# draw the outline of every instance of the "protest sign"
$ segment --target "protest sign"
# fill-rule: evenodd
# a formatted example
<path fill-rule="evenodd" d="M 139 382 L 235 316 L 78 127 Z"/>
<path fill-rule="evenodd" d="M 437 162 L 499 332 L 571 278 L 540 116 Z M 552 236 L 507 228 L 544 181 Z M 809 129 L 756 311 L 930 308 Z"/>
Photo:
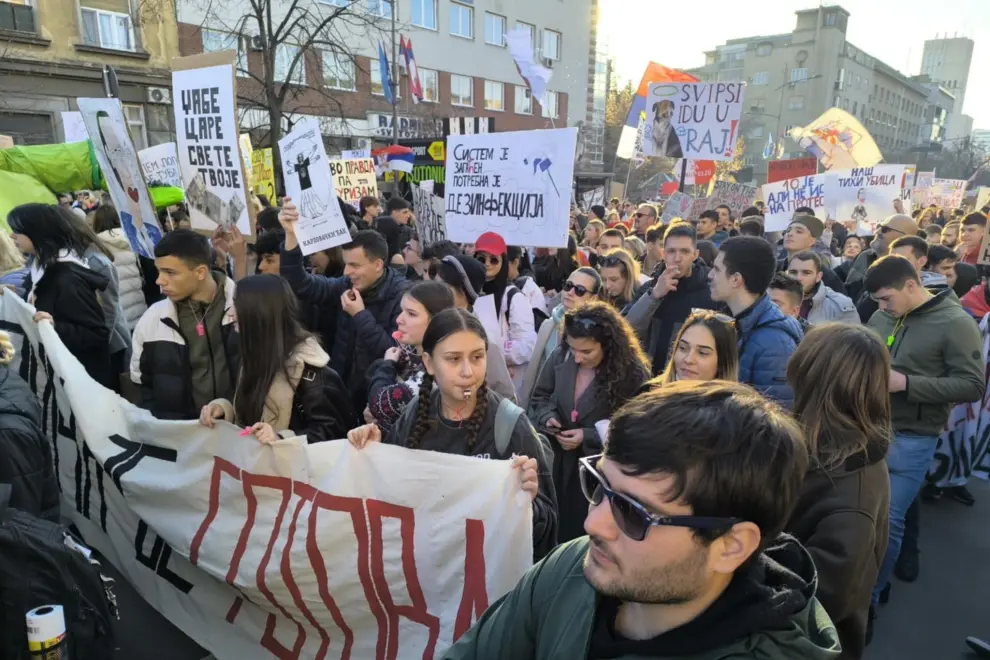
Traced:
<path fill-rule="evenodd" d="M 773 183 L 790 179 L 802 177 L 817 174 L 818 164 L 817 158 L 813 157 L 793 159 L 769 161 L 767 179 L 769 183 Z"/>
<path fill-rule="evenodd" d="M 818 211 L 826 209 L 826 192 L 829 187 L 826 175 L 810 175 L 762 185 L 762 193 L 765 206 L 764 226 L 766 232 L 782 231 L 787 228 L 794 216 L 796 209 L 805 206 L 814 209 L 817 216 L 825 216 Z"/>
<path fill-rule="evenodd" d="M 979 211 L 988 205 L 990 205 L 990 187 L 983 186 L 977 189 L 976 202 L 974 207 L 976 211 Z"/>
<path fill-rule="evenodd" d="M 882 220 L 896 212 L 894 201 L 901 199 L 901 186 L 904 169 L 904 165 L 877 165 L 872 167 L 830 172 L 833 182 L 830 188 L 830 205 L 834 210 L 834 218 L 842 222 L 852 221 L 856 223 L 856 234 L 867 235 L 875 233 L 875 228 Z"/>
<path fill-rule="evenodd" d="M 679 159 L 674 165 L 671 171 L 672 175 L 680 179 L 683 170 L 684 176 L 684 185 L 707 186 L 714 176 L 715 170 L 715 162 L 711 160 L 687 160 L 686 168 L 684 165 L 684 159 Z"/>
<path fill-rule="evenodd" d="M 211 430 L 195 422 L 160 421 L 95 382 L 63 345 L 50 322 L 33 323 L 34 309 L 13 295 L 0 298 L 0 317 L 19 351 L 12 368 L 29 384 L 46 411 L 43 435 L 51 444 L 54 469 L 62 495 L 62 514 L 78 528 L 87 544 L 116 566 L 134 589 L 181 631 L 220 660 L 258 659 L 439 657 L 498 598 L 512 589 L 532 562 L 532 505 L 509 462 L 411 450 L 377 443 L 360 452 L 344 441 L 309 444 L 300 437 L 265 446 L 223 421 Z"/>
<path fill-rule="evenodd" d="M 89 137 L 81 112 L 75 111 L 61 111 L 63 126 L 64 143 L 85 142 Z"/>
<path fill-rule="evenodd" d="M 306 119 L 296 124 L 297 128 L 280 140 L 279 145 L 286 196 L 293 200 L 299 211 L 299 219 L 296 223 L 295 233 L 304 256 L 329 248 L 347 243 L 351 239 L 347 224 L 335 195 L 334 179 L 331 175 L 330 162 L 326 154 L 318 119 Z"/>
<path fill-rule="evenodd" d="M 695 198 L 688 216 L 684 219 L 691 220 L 695 220 L 699 218 L 701 213 L 706 210 L 712 208 L 710 199 L 707 197 L 703 197 Z"/>
<path fill-rule="evenodd" d="M 902 190 L 911 190 L 914 186 L 917 173 L 915 165 L 905 165 L 901 184 Z"/>
<path fill-rule="evenodd" d="M 497 232 L 509 245 L 519 245 L 562 248 L 567 246 L 570 203 L 577 135 L 577 128 L 564 128 L 497 133 L 448 136 L 446 168 L 447 172 L 445 214 L 447 239 L 457 242 L 473 243 L 485 231 Z"/>
<path fill-rule="evenodd" d="M 928 197 L 935 175 L 935 171 L 930 172 L 920 172 L 916 173 L 914 186 L 912 189 L 912 203 L 917 206 L 923 206 L 928 204 Z"/>
<path fill-rule="evenodd" d="M 98 165 L 104 176 L 109 194 L 119 214 L 122 227 L 135 253 L 154 259 L 154 247 L 161 238 L 162 233 L 158 223 L 156 210 L 148 192 L 140 162 L 130 136 L 119 99 L 102 98 L 88 99 L 79 98 L 77 102 L 90 138 Z"/>
<path fill-rule="evenodd" d="M 420 239 L 421 249 L 446 238 L 446 232 L 444 220 L 444 202 L 443 198 L 433 194 L 433 182 L 425 181 L 418 185 L 412 186 L 413 206 L 416 219 L 416 228 Z"/>
<path fill-rule="evenodd" d="M 370 149 L 358 149 L 354 150 L 343 150 L 341 154 L 341 160 L 350 160 L 367 159 L 371 158 Z"/>
<path fill-rule="evenodd" d="M 679 218 L 683 220 L 688 220 L 692 219 L 690 215 L 694 204 L 694 198 L 687 194 L 682 192 L 674 192 L 665 202 L 661 219 L 662 224 L 668 224 L 675 218 Z"/>
<path fill-rule="evenodd" d="M 605 205 L 605 189 L 603 185 L 584 192 L 581 196 L 583 209 L 588 210 L 594 205 Z"/>
<path fill-rule="evenodd" d="M 963 198 L 965 194 L 967 181 L 963 180 L 944 179 L 936 178 L 932 180 L 926 204 L 933 204 L 941 208 L 955 209 L 961 206 Z"/>
<path fill-rule="evenodd" d="M 234 74 L 234 53 L 227 52 L 173 59 L 173 93 L 179 162 L 193 229 L 212 232 L 219 226 L 225 228 L 235 225 L 246 235 L 253 234 L 247 183 L 240 151 L 238 127 L 236 119 L 236 86 Z"/>
<path fill-rule="evenodd" d="M 841 170 L 873 166 L 880 162 L 883 157 L 873 138 L 857 119 L 842 109 L 832 107 L 807 126 L 794 128 L 788 133 L 801 146 L 821 162 L 825 170 Z"/>
<path fill-rule="evenodd" d="M 735 149 L 737 130 L 741 114 L 745 84 L 740 82 L 721 82 L 717 83 L 650 83 L 647 98 L 647 119 L 644 130 L 643 152 L 646 156 L 713 160 L 732 160 Z"/>
<path fill-rule="evenodd" d="M 265 195 L 270 202 L 274 204 L 276 200 L 275 187 L 273 157 L 271 148 L 266 148 L 252 151 L 252 167 L 254 191 L 256 195 Z"/>
<path fill-rule="evenodd" d="M 750 185 L 718 180 L 711 183 L 709 187 L 708 196 L 709 208 L 713 209 L 720 205 L 728 206 L 734 218 L 738 218 L 746 208 L 752 205 L 756 198 L 757 192 L 756 187 Z"/>
<path fill-rule="evenodd" d="M 369 158 L 357 160 L 330 160 L 330 167 L 337 195 L 346 202 L 357 208 L 362 196 L 378 197 L 374 160 Z"/>
<path fill-rule="evenodd" d="M 175 143 L 166 143 L 142 150 L 138 154 L 148 186 L 153 187 L 169 186 L 182 188 L 181 177 L 178 166 Z"/>

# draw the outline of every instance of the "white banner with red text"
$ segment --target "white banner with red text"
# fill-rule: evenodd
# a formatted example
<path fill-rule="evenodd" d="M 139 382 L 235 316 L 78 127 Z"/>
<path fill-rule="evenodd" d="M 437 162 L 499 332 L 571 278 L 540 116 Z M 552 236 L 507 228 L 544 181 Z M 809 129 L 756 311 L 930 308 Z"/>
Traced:
<path fill-rule="evenodd" d="M 50 322 L 32 323 L 33 308 L 10 294 L 0 297 L 0 326 L 11 334 L 20 356 L 12 365 L 37 393 L 44 410 L 43 432 L 53 444 L 55 466 L 63 496 L 62 513 L 78 526 L 87 543 L 108 558 L 152 606 L 219 659 L 436 658 L 496 599 L 510 590 L 532 562 L 531 504 L 509 463 L 377 445 L 358 452 L 344 440 L 310 445 L 299 437 L 265 446 L 225 422 L 212 431 L 195 422 L 161 421 L 95 383 L 63 345 Z"/>

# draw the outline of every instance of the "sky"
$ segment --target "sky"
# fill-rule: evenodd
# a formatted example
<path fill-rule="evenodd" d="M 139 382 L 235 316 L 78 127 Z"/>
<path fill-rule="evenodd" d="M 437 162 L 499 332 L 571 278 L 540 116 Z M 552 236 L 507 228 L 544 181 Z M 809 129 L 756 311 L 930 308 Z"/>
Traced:
<path fill-rule="evenodd" d="M 698 3 L 675 4 L 653 0 L 606 0 L 600 3 L 603 10 L 601 27 L 608 42 L 609 55 L 616 59 L 616 71 L 622 84 L 628 78 L 638 83 L 649 60 L 674 68 L 689 68 L 704 65 L 704 52 L 735 38 L 792 32 L 797 21 L 793 11 L 817 7 L 817 0 L 769 0 L 756 9 L 754 3 L 742 3 L 737 0 L 703 0 Z M 899 0 L 896 4 L 872 0 L 838 0 L 822 4 L 838 4 L 850 13 L 847 40 L 855 46 L 910 76 L 919 74 L 924 40 L 947 34 L 970 37 L 975 45 L 963 112 L 974 117 L 974 128 L 990 129 L 990 85 L 986 84 L 990 59 L 990 0 Z M 643 25 L 654 26 L 644 33 Z"/>

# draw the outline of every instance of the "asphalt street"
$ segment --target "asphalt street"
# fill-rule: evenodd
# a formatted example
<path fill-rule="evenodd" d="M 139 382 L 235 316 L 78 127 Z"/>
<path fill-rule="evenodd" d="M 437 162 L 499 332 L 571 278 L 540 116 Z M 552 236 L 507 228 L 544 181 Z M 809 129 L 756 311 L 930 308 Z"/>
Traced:
<path fill-rule="evenodd" d="M 990 639 L 990 606 L 987 595 L 990 582 L 990 527 L 987 523 L 990 506 L 990 485 L 974 479 L 969 487 L 978 500 L 974 507 L 966 507 L 954 501 L 942 500 L 925 504 L 922 511 L 921 572 L 917 582 L 909 584 L 894 581 L 890 602 L 880 609 L 873 642 L 867 650 L 866 660 L 973 660 L 964 642 L 966 636 L 975 635 Z M 117 594 L 122 616 L 117 628 L 117 660 L 202 660 L 210 655 L 162 617 L 117 575 Z"/>

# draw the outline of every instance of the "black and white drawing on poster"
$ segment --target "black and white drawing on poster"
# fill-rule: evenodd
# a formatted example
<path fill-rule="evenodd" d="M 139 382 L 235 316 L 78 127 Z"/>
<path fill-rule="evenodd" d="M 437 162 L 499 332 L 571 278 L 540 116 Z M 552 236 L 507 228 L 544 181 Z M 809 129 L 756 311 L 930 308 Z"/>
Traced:
<path fill-rule="evenodd" d="M 282 161 L 282 169 L 286 195 L 292 199 L 299 210 L 300 217 L 296 225 L 296 235 L 303 254 L 308 255 L 322 250 L 349 242 L 350 234 L 344 217 L 337 199 L 333 180 L 319 124 L 316 119 L 307 119 L 297 124 L 297 128 L 279 141 L 279 149 Z"/>
<path fill-rule="evenodd" d="M 644 155 L 658 157 L 685 158 L 696 160 L 730 160 L 734 157 L 736 138 L 741 115 L 745 84 L 740 82 L 719 82 L 715 83 L 654 83 L 649 85 L 646 108 L 647 114 L 642 147 Z"/>
<path fill-rule="evenodd" d="M 127 128 L 120 101 L 116 99 L 94 99 L 78 98 L 77 102 L 111 198 L 119 214 L 122 226 L 130 244 L 135 252 L 150 259 L 154 259 L 154 248 L 163 235 L 157 223 L 157 215 L 144 179 L 142 167 Z"/>
<path fill-rule="evenodd" d="M 213 232 L 218 226 L 228 228 L 235 224 L 245 236 L 252 234 L 247 203 L 247 185 L 240 150 L 232 64 L 174 71 L 172 77 L 179 167 L 189 203 L 191 224 L 194 229 Z"/>
<path fill-rule="evenodd" d="M 444 199 L 433 194 L 434 186 L 434 181 L 422 181 L 420 185 L 411 187 L 413 199 L 413 207 L 416 219 L 416 225 L 421 245 L 424 248 L 447 238 L 444 222 Z"/>

